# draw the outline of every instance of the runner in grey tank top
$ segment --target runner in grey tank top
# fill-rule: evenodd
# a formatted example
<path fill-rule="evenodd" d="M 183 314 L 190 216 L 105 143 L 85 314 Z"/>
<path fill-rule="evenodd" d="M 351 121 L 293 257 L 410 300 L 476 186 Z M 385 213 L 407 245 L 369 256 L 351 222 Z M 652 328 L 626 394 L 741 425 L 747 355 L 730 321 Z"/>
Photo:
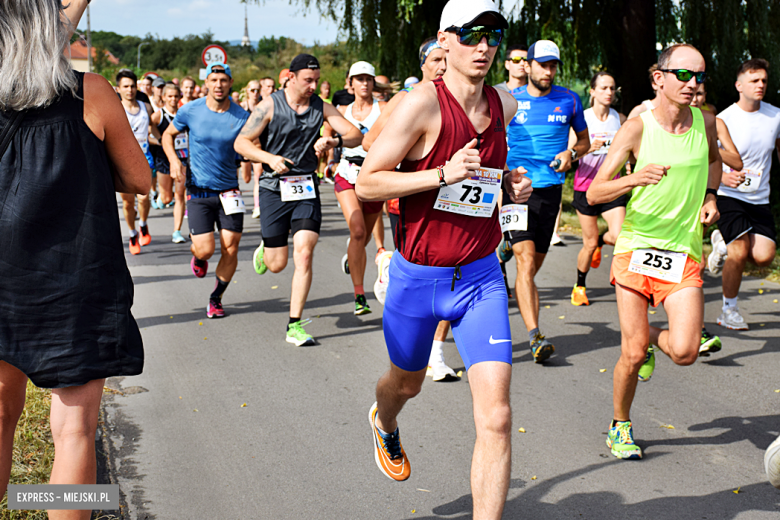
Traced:
<path fill-rule="evenodd" d="M 293 164 L 285 175 L 309 175 L 316 171 L 318 160 L 318 155 L 313 147 L 320 137 L 320 129 L 323 123 L 323 110 L 324 102 L 317 96 L 311 96 L 307 109 L 300 113 L 291 107 L 286 98 L 285 89 L 273 93 L 270 97 L 273 103 L 273 116 L 260 137 L 262 149 L 273 155 L 282 155 Z M 263 172 L 261 176 L 260 187 L 275 191 L 280 191 L 280 178 L 271 166 L 263 163 Z M 313 181 L 317 182 L 318 177 L 314 176 Z"/>
<path fill-rule="evenodd" d="M 314 95 L 320 76 L 320 64 L 314 56 L 302 54 L 292 59 L 287 87 L 260 101 L 235 142 L 235 151 L 253 162 L 263 163 L 264 171 L 260 180 L 259 199 L 261 214 L 262 242 L 253 255 L 254 268 L 258 274 L 263 274 L 269 269 L 275 273 L 281 272 L 288 263 L 288 236 L 293 234 L 295 268 L 290 301 L 290 318 L 287 328 L 286 341 L 297 346 L 312 345 L 316 342 L 303 328 L 301 318 L 312 279 L 312 257 L 319 235 L 322 216 L 316 171 L 319 156 L 337 146 L 357 147 L 362 143 L 362 133 L 350 123 L 333 107 Z M 324 119 L 339 133 L 334 137 L 320 137 L 319 132 Z M 255 146 L 253 142 L 261 137 L 262 149 Z"/>

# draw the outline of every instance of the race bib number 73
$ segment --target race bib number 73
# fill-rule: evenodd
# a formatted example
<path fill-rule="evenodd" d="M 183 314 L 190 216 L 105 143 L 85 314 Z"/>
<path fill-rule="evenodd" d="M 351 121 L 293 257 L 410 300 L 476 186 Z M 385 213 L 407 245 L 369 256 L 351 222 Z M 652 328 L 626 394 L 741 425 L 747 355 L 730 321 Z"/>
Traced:
<path fill-rule="evenodd" d="M 459 183 L 440 188 L 434 206 L 437 210 L 470 216 L 487 218 L 491 217 L 497 204 L 501 188 L 503 169 L 480 168 L 473 177 L 468 178 Z"/>

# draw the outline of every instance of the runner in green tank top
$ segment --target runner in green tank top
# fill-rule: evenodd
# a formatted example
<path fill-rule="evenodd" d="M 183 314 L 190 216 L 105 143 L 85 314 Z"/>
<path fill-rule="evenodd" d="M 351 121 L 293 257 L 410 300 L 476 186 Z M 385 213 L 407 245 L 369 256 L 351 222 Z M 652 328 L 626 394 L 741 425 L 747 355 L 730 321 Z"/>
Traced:
<path fill-rule="evenodd" d="M 657 108 L 627 121 L 613 140 L 606 159 L 587 192 L 588 204 L 605 204 L 628 192 L 632 193 L 623 227 L 615 246 L 611 278 L 615 286 L 622 335 L 621 354 L 614 371 L 613 386 L 614 415 L 606 443 L 616 457 L 624 459 L 642 459 L 642 450 L 635 444 L 629 414 L 638 380 L 647 381 L 651 377 L 655 362 L 653 344 L 680 366 L 695 363 L 699 352 L 704 303 L 699 266 L 703 227 L 713 224 L 718 218 L 716 195 L 721 175 L 721 160 L 718 152 L 716 122 L 712 113 L 689 107 L 699 83 L 704 82 L 705 60 L 693 46 L 681 44 L 666 48 L 660 55 L 654 77 L 659 89 L 660 102 Z M 649 326 L 647 314 L 649 303 L 655 306 L 663 303 L 669 318 L 669 330 Z M 631 156 L 637 159 L 635 173 L 611 180 Z"/>

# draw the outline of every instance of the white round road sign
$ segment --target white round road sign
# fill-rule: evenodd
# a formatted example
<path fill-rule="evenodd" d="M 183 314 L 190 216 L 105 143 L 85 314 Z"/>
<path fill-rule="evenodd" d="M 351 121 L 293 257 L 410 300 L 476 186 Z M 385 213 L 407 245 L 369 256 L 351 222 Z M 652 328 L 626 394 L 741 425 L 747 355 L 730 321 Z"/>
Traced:
<path fill-rule="evenodd" d="M 227 63 L 227 54 L 224 48 L 215 44 L 207 46 L 203 51 L 202 56 L 202 62 L 207 68 L 209 64 L 214 63 Z"/>

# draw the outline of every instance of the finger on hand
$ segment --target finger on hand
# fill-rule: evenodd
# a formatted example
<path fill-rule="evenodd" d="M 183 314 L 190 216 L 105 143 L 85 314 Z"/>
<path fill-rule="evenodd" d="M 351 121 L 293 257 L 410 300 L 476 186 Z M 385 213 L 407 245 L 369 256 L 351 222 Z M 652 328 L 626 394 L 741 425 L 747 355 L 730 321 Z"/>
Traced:
<path fill-rule="evenodd" d="M 472 149 L 476 149 L 478 144 L 478 140 L 475 138 L 468 143 L 467 144 L 464 148 L 466 150 Z"/>

